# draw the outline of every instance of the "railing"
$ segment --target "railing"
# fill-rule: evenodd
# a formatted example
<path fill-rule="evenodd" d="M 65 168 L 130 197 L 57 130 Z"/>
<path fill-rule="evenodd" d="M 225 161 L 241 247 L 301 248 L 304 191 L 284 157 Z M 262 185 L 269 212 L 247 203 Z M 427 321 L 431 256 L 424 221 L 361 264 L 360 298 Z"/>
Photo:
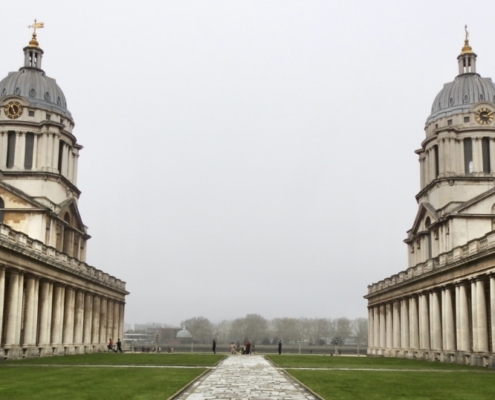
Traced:
<path fill-rule="evenodd" d="M 417 265 L 383 280 L 368 286 L 368 294 L 372 294 L 405 281 L 432 271 L 436 269 L 443 268 L 450 264 L 452 264 L 464 259 L 485 251 L 491 248 L 495 248 L 495 232 L 492 232 L 478 239 L 472 240 L 465 245 L 454 248 L 453 250 L 447 253 L 441 253 L 438 257 L 431 259 L 426 262 L 418 264 Z"/>
<path fill-rule="evenodd" d="M 105 285 L 125 291 L 125 282 L 91 266 L 74 258 L 70 257 L 66 254 L 58 251 L 54 248 L 46 245 L 40 241 L 31 238 L 23 233 L 16 231 L 5 225 L 0 224 L 0 245 L 4 242 L 15 245 L 17 247 L 22 249 L 24 254 L 32 255 L 38 258 L 42 257 L 53 265 L 61 269 L 70 271 L 89 278 Z"/>

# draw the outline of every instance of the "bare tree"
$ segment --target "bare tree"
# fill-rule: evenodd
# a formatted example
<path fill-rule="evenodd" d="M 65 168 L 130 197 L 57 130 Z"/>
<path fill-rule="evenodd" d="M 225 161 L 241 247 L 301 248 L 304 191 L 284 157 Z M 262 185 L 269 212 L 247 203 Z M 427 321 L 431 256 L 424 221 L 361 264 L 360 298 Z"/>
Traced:
<path fill-rule="evenodd" d="M 213 327 L 211 322 L 207 318 L 203 317 L 195 317 L 182 321 L 181 325 L 190 331 L 192 335 L 194 340 L 200 341 L 203 344 L 208 342 L 212 339 L 213 333 Z"/>
<path fill-rule="evenodd" d="M 279 339 L 285 342 L 289 342 L 298 341 L 302 339 L 302 329 L 301 321 L 295 318 L 279 318 L 272 320 L 272 324 L 273 334 Z"/>
<path fill-rule="evenodd" d="M 219 343 L 226 343 L 230 341 L 230 336 L 229 336 L 232 323 L 232 322 L 227 320 L 223 320 L 223 321 L 215 325 L 214 326 L 214 336 L 218 344 Z"/>
<path fill-rule="evenodd" d="M 256 314 L 247 314 L 244 318 L 240 318 L 233 321 L 231 325 L 230 333 L 232 338 L 236 338 L 238 340 L 248 339 L 251 341 L 255 342 L 260 340 L 267 335 L 268 327 L 268 322 L 265 318 L 260 315 Z"/>
<path fill-rule="evenodd" d="M 342 341 L 350 336 L 351 336 L 352 332 L 351 321 L 347 318 L 344 317 L 333 320 L 334 331 L 334 335 L 340 339 Z"/>
<path fill-rule="evenodd" d="M 353 333 L 356 337 L 357 345 L 360 346 L 367 346 L 368 342 L 368 320 L 365 318 L 358 318 L 354 320 L 353 320 L 351 324 Z"/>

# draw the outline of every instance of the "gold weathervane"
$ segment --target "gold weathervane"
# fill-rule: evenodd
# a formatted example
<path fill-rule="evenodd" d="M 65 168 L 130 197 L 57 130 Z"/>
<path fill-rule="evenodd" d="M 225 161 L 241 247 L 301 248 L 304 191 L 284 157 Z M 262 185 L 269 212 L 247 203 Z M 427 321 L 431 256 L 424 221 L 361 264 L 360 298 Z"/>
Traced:
<path fill-rule="evenodd" d="M 34 24 L 28 26 L 28 28 L 32 28 L 33 30 L 32 38 L 29 43 L 29 46 L 36 47 L 40 46 L 36 38 L 37 34 L 36 33 L 36 29 L 39 29 L 44 28 L 44 23 L 42 22 L 37 22 L 36 18 L 34 21 Z"/>

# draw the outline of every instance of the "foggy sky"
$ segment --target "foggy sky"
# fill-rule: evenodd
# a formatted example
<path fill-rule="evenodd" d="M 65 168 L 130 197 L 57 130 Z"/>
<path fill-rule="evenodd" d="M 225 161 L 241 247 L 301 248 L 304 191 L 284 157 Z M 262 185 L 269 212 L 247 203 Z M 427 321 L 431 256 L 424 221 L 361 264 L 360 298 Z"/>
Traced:
<path fill-rule="evenodd" d="M 127 282 L 126 323 L 153 321 L 174 324 L 195 316 L 204 316 L 215 322 L 257 312 L 265 317 L 366 317 L 366 286 L 407 268 L 406 246 L 402 241 L 413 222 L 417 208 L 414 196 L 419 191 L 419 168 L 415 152 L 424 137 L 424 124 L 436 94 L 457 75 L 457 58 L 464 41 L 464 23 L 469 25 L 471 46 L 478 55 L 478 71 L 483 77 L 495 76 L 493 2 L 483 1 L 250 1 L 88 1 L 24 1 L 15 7 L 2 7 L 0 75 L 20 69 L 34 17 L 46 24 L 37 36 L 44 53 L 43 70 L 61 86 L 76 124 L 74 133 L 83 147 L 79 161 L 80 212 L 92 238 L 88 246 L 88 263 Z"/>

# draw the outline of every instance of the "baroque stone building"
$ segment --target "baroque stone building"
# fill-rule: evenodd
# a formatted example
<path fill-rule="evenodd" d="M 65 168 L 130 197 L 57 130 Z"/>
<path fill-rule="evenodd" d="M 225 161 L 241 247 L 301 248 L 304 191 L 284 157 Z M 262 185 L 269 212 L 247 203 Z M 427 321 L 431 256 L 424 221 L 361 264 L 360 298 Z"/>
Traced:
<path fill-rule="evenodd" d="M 495 86 L 490 78 L 483 78 L 477 73 L 476 62 L 477 56 L 470 47 L 466 31 L 466 40 L 458 59 L 458 76 L 451 82 L 446 84 L 436 97 L 425 127 L 426 136 L 418 151 L 420 170 L 420 191 L 416 196 L 419 206 L 415 220 L 405 239 L 408 249 L 408 269 L 369 286 L 367 295 L 369 316 L 369 343 L 368 354 L 435 360 L 476 365 L 495 366 L 495 132 Z"/>
<path fill-rule="evenodd" d="M 124 282 L 85 263 L 87 242 L 90 237 L 80 215 L 77 204 L 80 192 L 77 186 L 78 159 L 81 148 L 73 132 L 74 121 L 67 107 L 66 98 L 54 79 L 48 77 L 42 69 L 43 50 L 39 46 L 35 32 L 32 39 L 24 50 L 24 65 L 19 71 L 10 73 L 0 83 L 0 346 L 5 358 L 54 354 L 69 354 L 102 351 L 110 338 L 123 338 L 124 307 L 126 291 Z"/>

